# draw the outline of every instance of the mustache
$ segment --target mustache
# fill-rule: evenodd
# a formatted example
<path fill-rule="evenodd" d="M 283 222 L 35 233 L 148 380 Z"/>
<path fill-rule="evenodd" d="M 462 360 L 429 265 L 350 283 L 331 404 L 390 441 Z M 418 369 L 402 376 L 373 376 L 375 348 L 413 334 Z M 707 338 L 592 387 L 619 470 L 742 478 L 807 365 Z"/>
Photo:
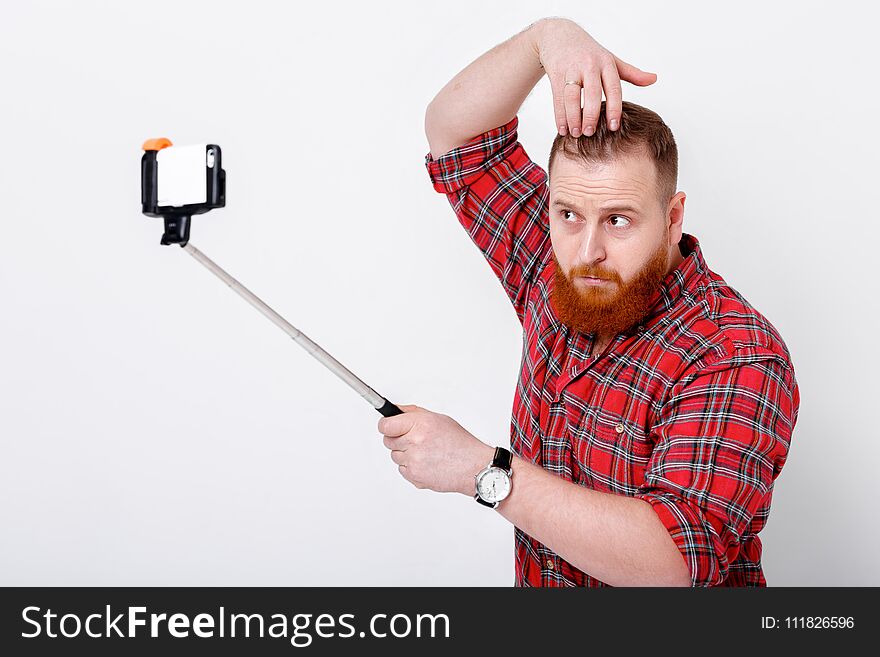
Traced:
<path fill-rule="evenodd" d="M 569 279 L 573 279 L 577 277 L 591 277 L 605 280 L 616 281 L 618 279 L 615 273 L 603 270 L 599 270 L 584 266 L 580 266 L 572 269 L 569 275 Z"/>

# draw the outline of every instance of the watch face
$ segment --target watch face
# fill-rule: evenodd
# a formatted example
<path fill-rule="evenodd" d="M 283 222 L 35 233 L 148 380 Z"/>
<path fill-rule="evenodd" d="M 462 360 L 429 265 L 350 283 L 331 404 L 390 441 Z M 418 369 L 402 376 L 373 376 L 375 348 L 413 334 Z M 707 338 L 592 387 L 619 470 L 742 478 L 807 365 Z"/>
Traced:
<path fill-rule="evenodd" d="M 510 479 L 507 473 L 499 468 L 489 468 L 481 474 L 477 481 L 477 490 L 480 497 L 484 500 L 491 503 L 498 502 L 506 498 L 510 492 L 511 484 Z"/>

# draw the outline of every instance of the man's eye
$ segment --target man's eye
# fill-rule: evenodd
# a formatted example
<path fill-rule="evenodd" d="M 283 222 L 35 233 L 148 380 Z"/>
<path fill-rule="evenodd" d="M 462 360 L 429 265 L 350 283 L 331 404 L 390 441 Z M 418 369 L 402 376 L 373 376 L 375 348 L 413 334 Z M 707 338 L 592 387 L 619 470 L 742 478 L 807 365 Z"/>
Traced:
<path fill-rule="evenodd" d="M 573 221 L 574 219 L 574 213 L 568 210 L 562 210 L 561 213 L 563 218 L 567 221 Z"/>
<path fill-rule="evenodd" d="M 614 227 L 624 227 L 630 224 L 630 220 L 623 216 L 619 215 L 612 215 L 611 220 L 619 219 L 624 221 L 625 223 L 624 224 L 620 224 Z"/>

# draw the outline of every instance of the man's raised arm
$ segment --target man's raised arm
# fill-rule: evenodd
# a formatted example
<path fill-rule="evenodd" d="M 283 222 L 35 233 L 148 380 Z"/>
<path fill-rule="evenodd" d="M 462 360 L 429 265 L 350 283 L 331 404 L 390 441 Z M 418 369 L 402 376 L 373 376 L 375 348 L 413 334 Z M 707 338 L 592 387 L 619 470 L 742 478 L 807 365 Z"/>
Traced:
<path fill-rule="evenodd" d="M 428 106 L 425 119 L 425 129 L 432 157 L 436 158 L 476 136 L 508 122 L 515 116 L 526 97 L 546 72 L 550 79 L 557 129 L 560 134 L 591 134 L 597 124 L 603 89 L 607 100 L 609 129 L 616 130 L 621 111 L 621 79 L 640 86 L 652 84 L 657 77 L 622 61 L 604 48 L 574 22 L 561 18 L 546 18 L 538 21 L 516 35 L 485 53 L 460 72 L 442 88 Z M 581 85 L 585 89 L 582 108 Z"/>

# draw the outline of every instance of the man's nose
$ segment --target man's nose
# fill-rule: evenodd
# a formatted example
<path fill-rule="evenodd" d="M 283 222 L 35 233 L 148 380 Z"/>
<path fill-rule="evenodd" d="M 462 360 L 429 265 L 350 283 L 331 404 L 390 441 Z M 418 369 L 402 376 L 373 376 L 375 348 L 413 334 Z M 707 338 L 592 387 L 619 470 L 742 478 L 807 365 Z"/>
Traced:
<path fill-rule="evenodd" d="M 606 255 L 605 250 L 604 235 L 599 226 L 593 225 L 587 225 L 583 231 L 581 244 L 578 253 L 580 262 L 585 266 L 593 267 L 605 259 Z"/>

